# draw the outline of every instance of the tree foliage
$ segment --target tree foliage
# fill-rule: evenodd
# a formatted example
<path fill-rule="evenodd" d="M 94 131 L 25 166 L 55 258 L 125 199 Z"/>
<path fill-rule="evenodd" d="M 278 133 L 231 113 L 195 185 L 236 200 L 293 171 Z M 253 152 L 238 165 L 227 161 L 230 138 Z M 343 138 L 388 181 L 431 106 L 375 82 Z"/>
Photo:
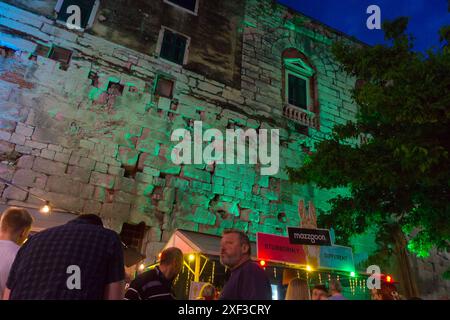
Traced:
<path fill-rule="evenodd" d="M 292 180 L 302 183 L 315 183 L 319 188 L 349 187 L 352 195 L 331 200 L 331 211 L 319 217 L 319 223 L 324 226 L 333 226 L 340 241 L 347 242 L 352 235 L 363 233 L 371 226 L 378 226 L 377 239 L 380 254 L 388 254 L 392 251 L 393 229 L 400 229 L 407 237 L 409 250 L 421 257 L 426 257 L 432 248 L 448 250 L 450 246 L 450 193 L 450 172 L 449 168 L 450 130 L 450 27 L 443 27 L 440 33 L 442 44 L 440 48 L 429 49 L 426 54 L 413 51 L 413 38 L 405 32 L 408 22 L 407 17 L 383 24 L 387 44 L 361 47 L 340 42 L 333 45 L 333 53 L 346 72 L 358 79 L 360 84 L 352 92 L 353 98 L 359 107 L 356 121 L 334 127 L 331 138 L 319 143 L 316 151 L 301 168 L 288 170 Z M 365 143 L 357 143 L 360 136 L 369 138 Z"/>

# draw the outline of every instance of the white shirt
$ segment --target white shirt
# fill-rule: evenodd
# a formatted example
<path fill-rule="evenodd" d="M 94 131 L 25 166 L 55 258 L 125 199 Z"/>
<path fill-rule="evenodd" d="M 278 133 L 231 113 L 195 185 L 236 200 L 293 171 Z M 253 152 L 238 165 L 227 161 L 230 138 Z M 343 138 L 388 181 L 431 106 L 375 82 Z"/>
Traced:
<path fill-rule="evenodd" d="M 4 288 L 5 289 L 8 278 L 12 264 L 13 263 L 17 253 L 20 248 L 17 244 L 11 241 L 7 240 L 0 240 L 0 301 L 3 297 Z"/>

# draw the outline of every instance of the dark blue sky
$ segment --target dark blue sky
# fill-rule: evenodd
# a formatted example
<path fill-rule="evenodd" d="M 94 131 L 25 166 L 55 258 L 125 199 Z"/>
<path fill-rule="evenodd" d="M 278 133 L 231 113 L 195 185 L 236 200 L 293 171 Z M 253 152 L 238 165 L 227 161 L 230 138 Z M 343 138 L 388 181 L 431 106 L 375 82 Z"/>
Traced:
<path fill-rule="evenodd" d="M 279 0 L 279 2 L 305 14 L 347 34 L 352 35 L 369 44 L 376 44 L 384 41 L 383 31 L 377 30 L 369 30 L 366 26 L 366 21 L 369 16 L 366 12 L 369 5 L 378 5 L 381 10 L 381 20 L 391 20 L 400 16 L 406 16 L 410 17 L 410 21 L 408 31 L 414 35 L 416 39 L 415 44 L 415 49 L 422 51 L 433 45 L 439 45 L 438 29 L 445 24 L 450 25 L 450 14 L 448 10 L 448 0 Z"/>

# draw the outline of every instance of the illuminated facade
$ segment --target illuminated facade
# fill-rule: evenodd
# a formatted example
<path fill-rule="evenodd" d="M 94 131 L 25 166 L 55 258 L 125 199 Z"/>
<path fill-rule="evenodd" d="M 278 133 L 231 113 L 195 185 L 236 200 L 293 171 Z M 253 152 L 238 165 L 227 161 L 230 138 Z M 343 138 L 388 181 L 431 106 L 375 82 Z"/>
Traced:
<path fill-rule="evenodd" d="M 124 225 L 146 224 L 137 231 L 137 245 L 152 261 L 175 229 L 179 228 L 219 235 L 225 228 L 245 229 L 253 240 L 257 232 L 286 235 L 286 226 L 300 226 L 297 204 L 298 200 L 313 201 L 318 211 L 328 210 L 327 200 L 347 190 L 320 190 L 308 185 L 299 185 L 289 182 L 286 168 L 301 166 L 307 153 L 314 150 L 316 142 L 325 138 L 335 124 L 354 119 L 357 109 L 349 94 L 356 81 L 340 70 L 331 53 L 330 46 L 336 40 L 353 41 L 344 35 L 287 8 L 269 1 L 244 0 L 216 1 L 135 0 L 132 7 L 122 0 L 83 1 L 81 22 L 83 30 L 69 30 L 65 24 L 67 1 L 47 0 L 0 0 L 0 176 L 29 191 L 0 184 L 1 201 L 5 204 L 32 207 L 42 204 L 32 194 L 48 199 L 54 207 L 67 211 L 99 214 L 109 227 L 120 233 Z M 203 126 L 224 131 L 228 128 L 280 129 L 280 172 L 273 176 L 261 176 L 258 165 L 175 165 L 169 158 L 174 144 L 170 139 L 171 133 L 178 128 L 193 128 L 193 121 L 203 121 Z M 358 254 L 373 250 L 373 244 L 356 240 Z"/>

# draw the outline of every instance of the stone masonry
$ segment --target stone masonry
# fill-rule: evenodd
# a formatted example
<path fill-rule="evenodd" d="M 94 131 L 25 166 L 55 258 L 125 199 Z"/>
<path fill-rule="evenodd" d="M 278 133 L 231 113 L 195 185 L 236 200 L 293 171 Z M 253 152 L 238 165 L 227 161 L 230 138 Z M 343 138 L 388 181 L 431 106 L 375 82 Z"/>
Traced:
<path fill-rule="evenodd" d="M 341 72 L 330 51 L 331 42 L 338 40 L 351 41 L 341 34 L 271 1 L 247 0 L 241 28 L 242 53 L 240 85 L 236 87 L 209 78 L 207 74 L 200 74 L 166 62 L 154 55 L 142 53 L 86 32 L 74 32 L 48 18 L 0 1 L 0 70 L 0 177 L 12 181 L 29 192 L 0 184 L 0 201 L 7 204 L 36 207 L 42 204 L 32 193 L 49 200 L 55 207 L 65 211 L 98 214 L 110 228 L 120 232 L 123 223 L 137 224 L 143 221 L 149 229 L 143 250 L 152 262 L 175 228 L 179 228 L 219 235 L 225 228 L 238 228 L 246 231 L 253 240 L 257 232 L 286 235 L 286 226 L 299 226 L 297 203 L 299 199 L 312 200 L 319 212 L 329 209 L 327 199 L 348 192 L 344 189 L 323 191 L 309 185 L 299 185 L 289 182 L 286 168 L 301 166 L 308 152 L 314 151 L 315 144 L 326 137 L 334 125 L 354 119 L 357 109 L 349 94 L 356 80 Z M 258 165 L 174 165 L 169 158 L 174 144 L 170 139 L 171 132 L 179 128 L 192 128 L 193 121 L 203 121 L 204 128 L 216 128 L 224 132 L 228 128 L 280 129 L 280 172 L 273 176 L 261 176 Z M 284 110 L 282 62 L 283 51 L 293 47 L 306 56 L 317 71 L 318 109 L 315 116 L 319 119 L 318 126 L 307 126 L 287 117 Z M 60 46 L 73 52 L 67 69 L 51 58 L 33 54 L 38 46 Z M 157 97 L 152 90 L 156 80 L 161 75 L 170 77 L 175 83 L 173 99 Z M 121 84 L 122 92 L 110 90 L 111 84 Z"/>

